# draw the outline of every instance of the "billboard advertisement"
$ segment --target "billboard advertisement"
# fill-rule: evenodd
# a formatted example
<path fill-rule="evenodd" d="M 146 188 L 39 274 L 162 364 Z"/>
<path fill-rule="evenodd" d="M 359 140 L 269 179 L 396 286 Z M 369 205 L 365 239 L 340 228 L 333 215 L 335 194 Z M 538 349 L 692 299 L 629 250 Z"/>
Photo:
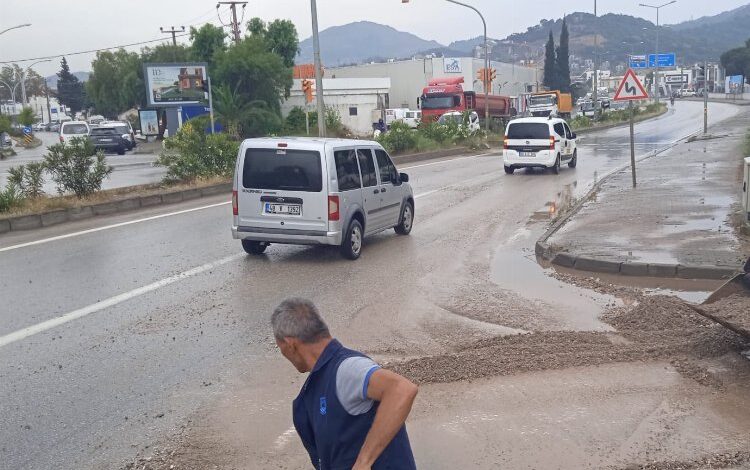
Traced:
<path fill-rule="evenodd" d="M 144 74 L 146 86 L 147 100 L 149 106 L 175 107 L 198 104 L 206 102 L 205 93 L 203 89 L 207 76 L 205 63 L 171 63 L 169 64 L 144 64 Z"/>
<path fill-rule="evenodd" d="M 725 82 L 725 87 L 726 93 L 734 94 L 738 94 L 743 93 L 742 80 L 743 77 L 740 75 L 736 75 L 734 76 L 730 76 L 726 77 Z"/>
<path fill-rule="evenodd" d="M 154 136 L 159 134 L 159 129 L 158 114 L 156 110 L 149 110 L 143 109 L 139 111 L 139 118 L 140 124 L 141 134 L 145 136 Z"/>

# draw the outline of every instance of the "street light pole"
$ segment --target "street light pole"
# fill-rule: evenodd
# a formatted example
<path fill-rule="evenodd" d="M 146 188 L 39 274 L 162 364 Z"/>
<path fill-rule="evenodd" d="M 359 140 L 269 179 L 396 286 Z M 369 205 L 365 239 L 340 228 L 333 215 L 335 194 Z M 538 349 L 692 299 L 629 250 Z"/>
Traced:
<path fill-rule="evenodd" d="M 489 75 L 489 60 L 488 51 L 487 28 L 485 19 L 478 9 L 470 5 L 454 0 L 446 0 L 446 1 L 474 10 L 479 16 L 483 24 L 484 55 L 484 67 L 485 73 L 483 77 L 483 81 L 485 98 L 485 128 L 488 132 L 490 128 L 489 111 L 489 101 L 488 94 L 489 87 L 488 83 Z"/>
<path fill-rule="evenodd" d="M 660 13 L 660 9 L 666 6 L 676 3 L 677 0 L 672 0 L 672 1 L 659 5 L 652 5 L 640 3 L 639 6 L 655 9 L 656 11 L 657 22 L 656 25 L 656 40 L 655 63 L 654 83 L 655 85 L 655 100 L 658 105 L 659 101 L 660 90 L 659 77 L 659 45 Z"/>
<path fill-rule="evenodd" d="M 34 65 L 41 63 L 47 62 L 51 62 L 51 59 L 47 59 L 45 60 L 41 60 L 33 63 L 25 69 L 23 71 L 21 76 L 22 92 L 22 106 L 26 106 L 28 104 L 26 90 L 25 82 L 27 73 Z"/>
<path fill-rule="evenodd" d="M 319 38 L 316 0 L 311 0 L 312 33 L 313 37 L 314 62 L 316 85 L 316 98 L 319 133 L 319 137 L 326 137 L 327 132 L 325 118 L 325 111 L 321 64 Z"/>
<path fill-rule="evenodd" d="M 2 31 L 0 31 L 0 35 L 12 30 L 25 27 L 29 27 L 32 25 L 30 24 L 22 24 L 20 25 L 14 26 L 6 29 Z"/>

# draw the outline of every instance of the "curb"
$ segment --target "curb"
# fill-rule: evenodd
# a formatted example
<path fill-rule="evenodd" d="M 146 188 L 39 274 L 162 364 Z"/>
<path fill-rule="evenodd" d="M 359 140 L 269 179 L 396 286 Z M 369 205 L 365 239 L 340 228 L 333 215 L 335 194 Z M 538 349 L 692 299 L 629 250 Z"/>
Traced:
<path fill-rule="evenodd" d="M 618 274 L 623 276 L 692 279 L 711 280 L 725 280 L 733 277 L 741 271 L 740 267 L 700 266 L 693 266 L 678 264 L 648 263 L 634 262 L 627 261 L 623 262 L 579 256 L 566 252 L 555 252 L 544 242 L 537 242 L 536 250 L 538 255 L 549 261 L 554 265 L 581 271 L 612 274 Z"/>
<path fill-rule="evenodd" d="M 214 185 L 177 191 L 168 191 L 161 194 L 134 197 L 96 204 L 50 211 L 42 213 L 0 219 L 0 234 L 11 232 L 31 230 L 101 216 L 134 211 L 144 208 L 177 203 L 182 201 L 224 193 L 230 194 L 232 189 L 232 183 L 221 183 Z"/>
<path fill-rule="evenodd" d="M 165 191 L 164 193 L 146 196 L 140 196 L 96 204 L 87 205 L 65 209 L 61 209 L 40 213 L 0 219 L 0 234 L 12 232 L 32 230 L 95 217 L 134 211 L 145 208 L 178 203 L 189 200 L 225 193 L 230 196 L 233 184 L 229 182 L 199 188 L 195 188 L 178 191 Z M 396 156 L 391 157 L 396 165 L 465 154 L 472 151 L 464 146 L 442 150 Z"/>

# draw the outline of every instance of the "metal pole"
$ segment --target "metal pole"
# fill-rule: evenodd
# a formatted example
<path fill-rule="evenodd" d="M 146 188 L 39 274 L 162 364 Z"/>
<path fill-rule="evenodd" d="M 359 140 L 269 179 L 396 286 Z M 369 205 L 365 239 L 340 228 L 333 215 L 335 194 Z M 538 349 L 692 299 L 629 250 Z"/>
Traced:
<path fill-rule="evenodd" d="M 629 122 L 630 134 L 630 146 L 631 162 L 632 182 L 634 189 L 636 186 L 636 170 L 635 161 L 634 138 L 634 112 L 633 103 L 632 101 L 629 102 L 630 118 Z"/>
<path fill-rule="evenodd" d="M 657 20 L 656 37 L 656 41 L 655 74 L 655 100 L 658 105 L 659 101 L 660 95 L 659 72 L 659 66 L 660 68 L 659 59 L 659 25 L 660 27 L 659 12 L 660 8 L 657 8 Z"/>
<path fill-rule="evenodd" d="M 207 76 L 208 90 L 209 105 L 210 115 L 211 130 L 211 134 L 214 134 L 215 132 L 214 115 L 214 111 L 212 99 L 212 88 L 210 76 Z"/>
<path fill-rule="evenodd" d="M 595 121 L 597 116 L 598 100 L 598 38 L 598 34 L 595 27 L 594 36 L 594 64 L 593 87 L 593 97 L 594 117 Z M 594 0 L 594 10 L 595 22 L 597 18 L 597 0 Z"/>
<path fill-rule="evenodd" d="M 704 99 L 704 129 L 703 133 L 706 134 L 708 133 L 708 72 L 708 63 L 707 58 L 704 63 L 704 85 L 703 89 Z"/>
<path fill-rule="evenodd" d="M 314 61 L 316 84 L 316 98 L 318 119 L 319 137 L 326 137 L 327 132 L 325 120 L 325 111 L 321 64 L 317 14 L 317 9 L 316 0 L 311 0 L 312 33 L 313 35 Z"/>
<path fill-rule="evenodd" d="M 485 72 L 485 76 L 483 77 L 485 98 L 485 126 L 486 130 L 490 130 L 489 123 L 488 81 L 489 67 L 488 47 L 487 34 L 487 28 L 485 19 L 478 9 L 470 5 L 454 0 L 446 0 L 446 1 L 472 9 L 478 14 L 483 24 L 484 50 L 485 58 L 484 56 Z"/>
<path fill-rule="evenodd" d="M 4 30 L 0 31 L 0 35 L 1 35 L 9 31 L 20 28 L 27 27 L 31 26 L 31 24 L 21 24 L 23 25 L 19 25 L 8 28 Z"/>
<path fill-rule="evenodd" d="M 23 70 L 21 75 L 22 93 L 22 107 L 25 107 L 27 103 L 27 98 L 25 82 L 26 76 L 26 70 Z"/>
<path fill-rule="evenodd" d="M 47 84 L 45 79 L 45 92 L 47 105 L 48 117 L 48 123 L 52 122 L 51 117 L 51 110 L 49 98 L 49 92 Z"/>

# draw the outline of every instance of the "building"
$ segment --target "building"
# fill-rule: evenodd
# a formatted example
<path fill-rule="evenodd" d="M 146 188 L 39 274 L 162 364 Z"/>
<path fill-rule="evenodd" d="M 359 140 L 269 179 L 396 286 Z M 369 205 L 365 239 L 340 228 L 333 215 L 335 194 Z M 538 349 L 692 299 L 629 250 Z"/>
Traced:
<path fill-rule="evenodd" d="M 343 125 L 358 135 L 372 135 L 372 124 L 380 119 L 386 108 L 390 107 L 390 98 L 391 80 L 387 78 L 323 78 L 324 100 L 326 107 L 336 109 L 340 115 Z M 292 108 L 297 107 L 306 108 L 310 111 L 316 111 L 316 102 L 306 103 L 301 84 L 302 79 L 294 79 L 294 83 L 289 96 L 281 105 L 282 116 L 286 117 Z"/>
<path fill-rule="evenodd" d="M 483 84 L 477 77 L 479 70 L 484 67 L 484 60 L 469 57 L 449 58 L 428 57 L 428 58 L 378 63 L 374 63 L 328 69 L 325 75 L 334 78 L 388 78 L 390 81 L 389 108 L 406 108 L 417 109 L 417 99 L 432 78 L 464 76 L 464 90 L 472 90 L 478 93 L 483 93 Z M 491 94 L 514 96 L 537 90 L 542 78 L 542 71 L 535 68 L 492 61 L 490 66 L 496 70 L 496 79 L 492 84 Z"/>

